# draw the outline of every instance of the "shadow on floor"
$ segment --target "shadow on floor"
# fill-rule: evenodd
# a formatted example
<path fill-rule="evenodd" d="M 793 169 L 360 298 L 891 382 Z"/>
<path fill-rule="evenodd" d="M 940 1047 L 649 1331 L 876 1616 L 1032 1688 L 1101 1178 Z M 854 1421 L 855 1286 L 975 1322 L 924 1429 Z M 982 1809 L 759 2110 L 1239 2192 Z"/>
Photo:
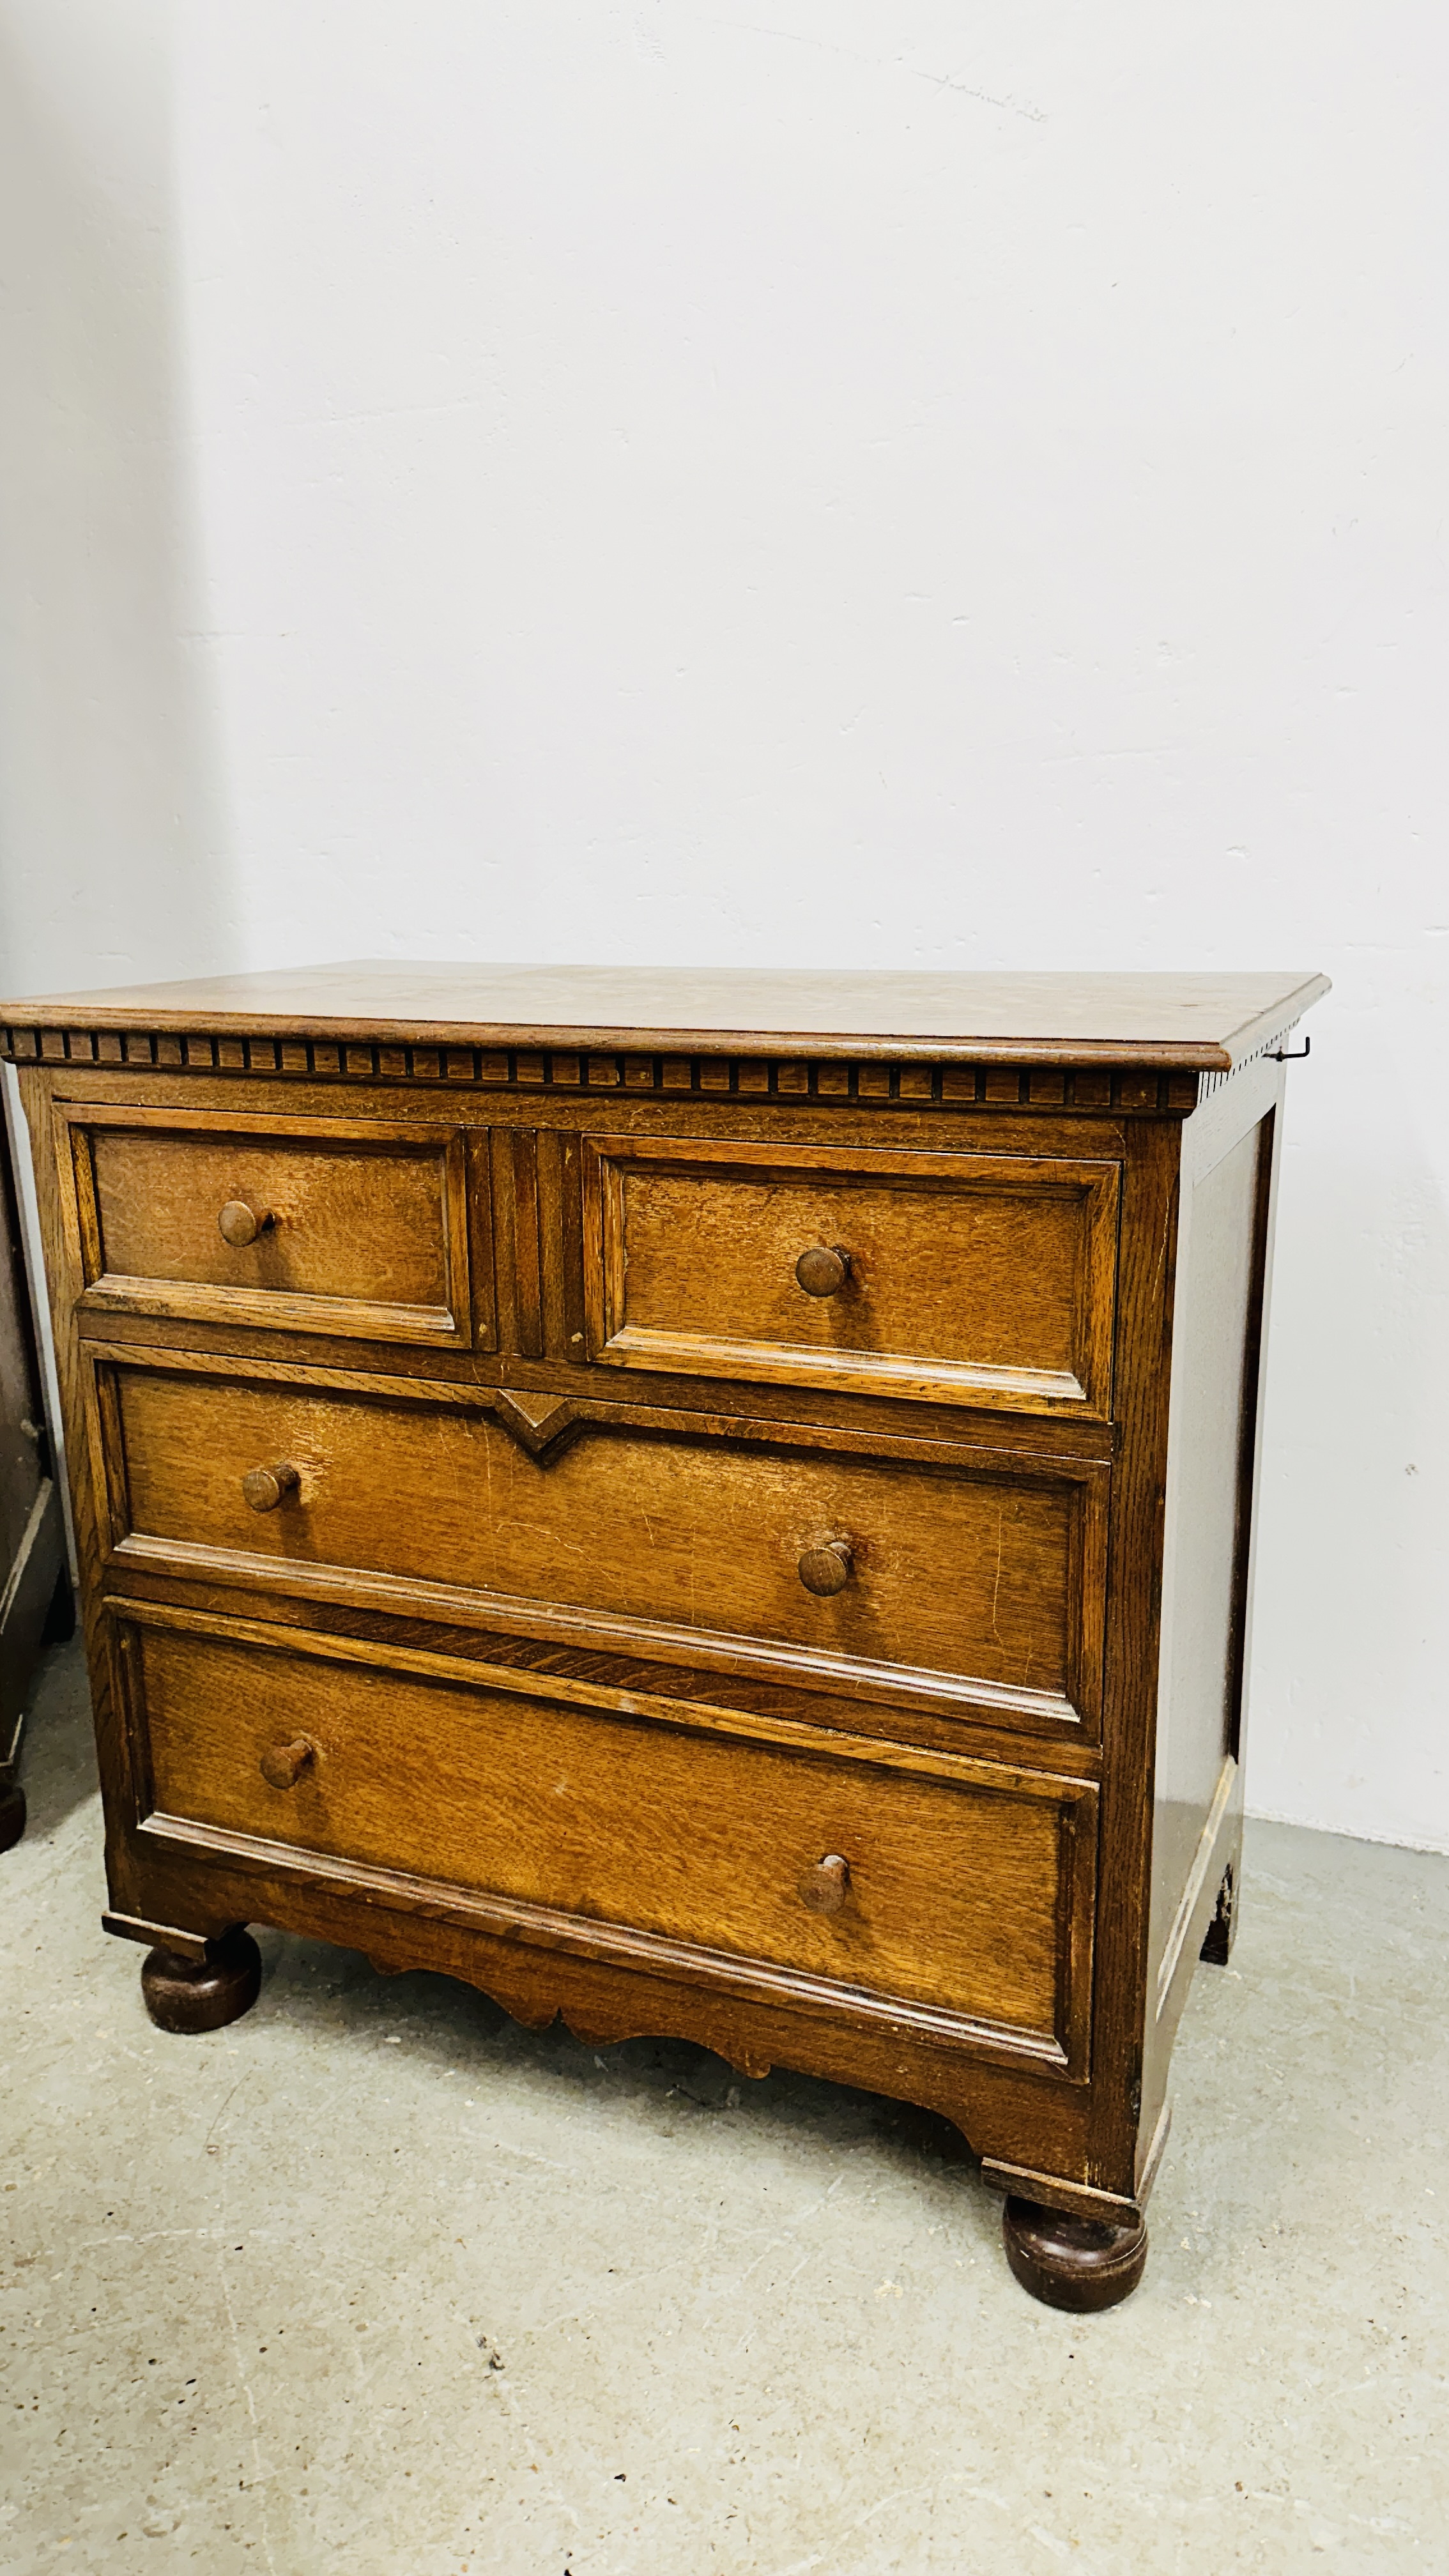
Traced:
<path fill-rule="evenodd" d="M 45 1840 L 57 1831 L 78 1808 L 100 1793 L 84 1649 L 78 1636 L 48 1649 L 37 1666 L 21 1750 L 19 1777 L 27 1801 L 27 1841 Z"/>

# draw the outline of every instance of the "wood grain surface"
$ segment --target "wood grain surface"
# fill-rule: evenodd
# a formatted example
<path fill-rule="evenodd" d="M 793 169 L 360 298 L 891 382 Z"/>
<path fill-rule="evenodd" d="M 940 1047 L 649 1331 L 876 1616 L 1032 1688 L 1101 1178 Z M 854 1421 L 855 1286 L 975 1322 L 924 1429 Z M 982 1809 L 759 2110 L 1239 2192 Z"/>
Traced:
<path fill-rule="evenodd" d="M 832 1052 L 992 1057 L 1004 1062 L 1132 1063 L 1226 1069 L 1297 1018 L 1328 986 L 1325 977 L 1303 974 L 959 973 L 637 968 L 361 961 L 0 1003 L 0 1021 L 77 1029 L 206 1030 L 366 1038 L 381 1033 L 404 1043 L 517 1046 L 625 1046 L 644 1050 L 693 1045 L 787 1047 L 805 1057 Z"/>
<path fill-rule="evenodd" d="M 1064 1870 L 1062 1787 L 1032 1795 L 811 1758 L 465 1687 L 345 1666 L 282 1647 L 261 1651 L 221 1639 L 143 1629 L 138 1663 L 156 1809 L 165 1817 L 268 1838 L 750 1957 L 1004 2026 L 1060 2047 Z M 848 1863 L 849 1901 L 827 1915 L 801 1901 L 800 1879 L 833 1855 Z M 289 1737 L 314 1748 L 286 1789 L 270 1787 L 260 1765 Z"/>
<path fill-rule="evenodd" d="M 233 1314 L 333 1332 L 466 1341 L 470 1333 L 463 1141 L 459 1129 L 398 1122 L 281 1118 L 270 1122 L 184 1111 L 116 1111 L 97 1106 L 67 1118 L 89 1305 L 162 1315 L 224 1317 Z M 231 1218 L 240 1207 L 259 1220 L 250 1234 Z"/>
<path fill-rule="evenodd" d="M 1275 1194 L 1282 1147 L 1283 1072 L 1265 1063 L 1219 1094 L 1184 1139 L 1180 1233 L 1182 1282 L 1177 1301 L 1164 1536 L 1163 1632 L 1154 1786 L 1143 2124 L 1148 2130 L 1165 2105 L 1169 2053 L 1200 1954 L 1228 1962 L 1240 1887 L 1244 1792 L 1244 1708 L 1252 1586 L 1252 1528 L 1261 1454 L 1259 1432 Z"/>
<path fill-rule="evenodd" d="M 540 1463 L 488 1414 L 444 1400 L 389 1402 L 225 1374 L 115 1364 L 110 1447 L 118 1535 L 437 1582 L 725 1636 L 734 1633 L 879 1665 L 960 1674 L 1093 1707 L 1104 1570 L 1088 1521 L 1100 1511 L 1106 1480 L 1034 1460 L 961 1455 L 927 1473 L 919 1463 L 650 1435 L 633 1426 L 597 1426 Z M 845 1544 L 851 1580 L 830 1598 L 812 1594 L 800 1577 L 801 1556 Z M 251 1505 L 244 1480 L 283 1461 L 297 1472 L 296 1488 L 263 1513 Z"/>
<path fill-rule="evenodd" d="M 721 1376 L 761 1377 L 939 1401 L 1108 1415 L 1119 1194 L 1117 1165 L 1027 1157 L 841 1151 L 839 1147 L 677 1141 L 659 1135 L 588 1139 L 583 1152 L 591 1355 L 614 1365 Z M 807 1292 L 797 1276 L 802 1253 L 838 1247 L 839 1284 L 828 1297 Z"/>

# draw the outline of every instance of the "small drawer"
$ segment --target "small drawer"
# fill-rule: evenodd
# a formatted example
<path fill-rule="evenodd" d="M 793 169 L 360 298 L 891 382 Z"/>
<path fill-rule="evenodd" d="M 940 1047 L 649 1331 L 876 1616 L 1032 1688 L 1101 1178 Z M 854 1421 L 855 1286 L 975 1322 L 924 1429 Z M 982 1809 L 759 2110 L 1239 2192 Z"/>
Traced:
<path fill-rule="evenodd" d="M 464 1347 L 471 1342 L 465 1143 L 460 1128 L 400 1122 L 272 1118 L 85 1106 L 62 1111 L 70 1132 L 83 1277 L 82 1313 L 121 1311 L 258 1328 Z"/>
<path fill-rule="evenodd" d="M 613 1367 L 775 1381 L 856 1393 L 1101 1419 L 1109 1417 L 1118 1213 L 1118 1165 L 1100 1161 L 601 1136 L 584 1146 L 586 1316 L 590 1358 Z"/>
<path fill-rule="evenodd" d="M 822 1449 L 803 1433 L 764 1444 L 605 1420 L 577 1425 L 571 1439 L 535 1459 L 489 1411 L 486 1392 L 378 1385 L 353 1393 L 242 1362 L 216 1366 L 139 1354 L 108 1359 L 100 1379 L 114 1532 L 124 1554 L 265 1578 L 269 1568 L 352 1598 L 359 1573 L 386 1579 L 406 1614 L 418 1587 L 457 1589 L 456 1612 L 543 1635 L 549 1623 L 623 1651 L 774 1671 L 783 1680 L 886 1701 L 911 1688 L 941 1709 L 1007 1723 L 1095 1725 L 1099 1710 L 1109 1470 L 1096 1464 L 936 1444 L 930 1460 Z"/>
<path fill-rule="evenodd" d="M 291 1631 L 155 1608 L 136 1610 L 132 1723 L 149 1759 L 153 1814 L 183 1838 L 187 1824 L 405 1878 L 478 1893 L 511 1936 L 624 1952 L 639 1966 L 767 1984 L 779 2000 L 849 1999 L 937 2017 L 1066 2069 L 1084 2059 L 1095 1863 L 1095 1792 L 1090 1784 L 936 1756 L 890 1755 L 849 1738 L 850 1752 L 813 1753 L 737 1735 L 576 1707 L 540 1677 L 537 1697 L 471 1680 L 465 1663 Z"/>

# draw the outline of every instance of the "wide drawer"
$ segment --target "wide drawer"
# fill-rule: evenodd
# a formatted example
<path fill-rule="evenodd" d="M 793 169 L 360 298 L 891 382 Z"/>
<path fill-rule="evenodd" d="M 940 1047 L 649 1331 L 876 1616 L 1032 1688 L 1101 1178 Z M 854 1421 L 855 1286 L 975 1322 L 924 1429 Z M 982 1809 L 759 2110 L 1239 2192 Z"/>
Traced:
<path fill-rule="evenodd" d="M 609 1366 L 819 1385 L 851 1392 L 1105 1419 L 1110 1409 L 1119 1171 L 1113 1162 L 601 1135 L 584 1144 L 586 1318 L 590 1358 Z"/>
<path fill-rule="evenodd" d="M 343 1638 L 209 1634 L 206 1619 L 150 1610 L 134 1632 L 132 1723 L 149 1763 L 152 1816 L 369 1868 L 472 1891 L 529 1911 L 543 1936 L 563 1917 L 632 1932 L 635 1959 L 693 1973 L 696 1954 L 784 1973 L 811 1991 L 849 1989 L 983 2025 L 1062 2066 L 1084 2046 L 1095 1860 L 1095 1795 L 1089 1784 L 928 1757 L 888 1762 L 866 1747 L 828 1757 L 678 1725 L 634 1721 L 468 1682 L 465 1668 L 416 1655 L 372 1668 L 374 1650 Z"/>
<path fill-rule="evenodd" d="M 726 1661 L 775 1659 L 781 1671 L 882 1696 L 910 1680 L 950 1703 L 1035 1722 L 1095 1720 L 1099 1704 L 1109 1470 L 1092 1464 L 937 1445 L 929 1459 L 824 1450 L 806 1433 L 772 1435 L 770 1443 L 684 1433 L 689 1416 L 584 1423 L 569 1443 L 533 1458 L 490 1412 L 487 1391 L 362 1380 L 354 1391 L 253 1365 L 111 1353 L 99 1380 L 114 1537 L 123 1553 L 250 1578 L 271 1568 L 346 1599 L 359 1571 L 401 1586 L 455 1587 L 496 1620 L 557 1613 L 648 1653 L 709 1648 Z"/>
<path fill-rule="evenodd" d="M 272 1118 L 86 1106 L 67 1109 L 87 1311 L 120 1311 L 355 1337 L 461 1346 L 471 1341 L 465 1144 L 460 1128 L 407 1122 Z"/>

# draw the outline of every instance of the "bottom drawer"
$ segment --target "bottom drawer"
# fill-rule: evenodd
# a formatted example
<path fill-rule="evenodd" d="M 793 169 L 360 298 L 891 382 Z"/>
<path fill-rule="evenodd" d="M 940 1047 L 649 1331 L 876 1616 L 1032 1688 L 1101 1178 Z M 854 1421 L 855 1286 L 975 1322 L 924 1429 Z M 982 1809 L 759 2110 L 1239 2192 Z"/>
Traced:
<path fill-rule="evenodd" d="M 677 1720 L 535 1697 L 485 1681 L 464 1664 L 292 1631 L 220 1629 L 204 1615 L 146 1607 L 136 1618 L 132 1720 L 148 1745 L 154 1814 L 173 1835 L 188 1822 L 563 1915 L 648 1936 L 714 1955 L 780 1972 L 959 2018 L 1074 2073 L 1083 2072 L 1095 1854 L 1095 1796 L 1090 1785 L 851 1738 L 779 1743 Z"/>

